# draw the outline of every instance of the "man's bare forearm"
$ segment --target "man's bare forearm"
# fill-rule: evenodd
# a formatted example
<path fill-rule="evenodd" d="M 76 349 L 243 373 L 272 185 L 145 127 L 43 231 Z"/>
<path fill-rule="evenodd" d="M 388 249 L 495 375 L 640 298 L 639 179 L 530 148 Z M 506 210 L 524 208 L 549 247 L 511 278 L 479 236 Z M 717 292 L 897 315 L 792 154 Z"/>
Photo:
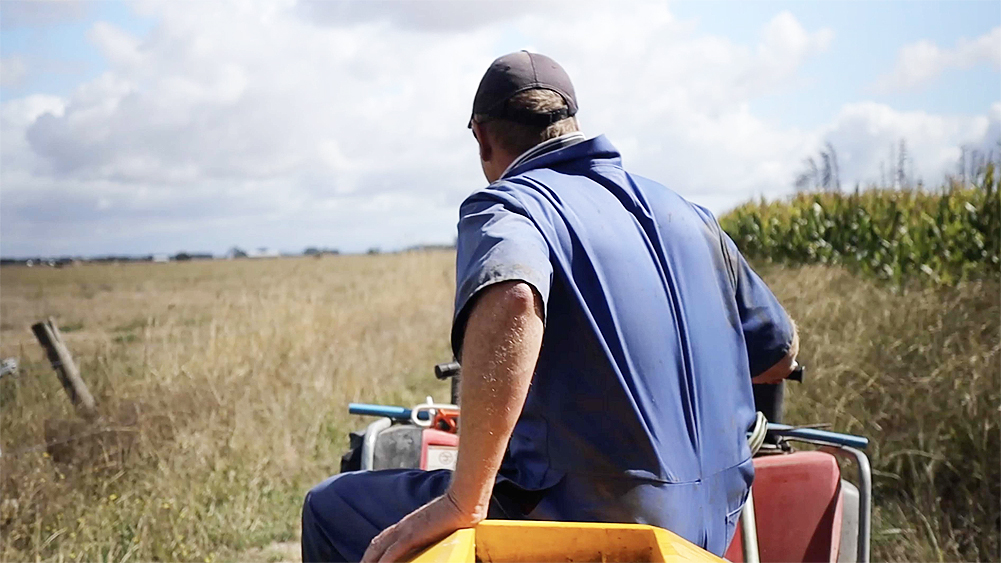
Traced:
<path fill-rule="evenodd" d="M 524 282 L 502 282 L 484 289 L 468 318 L 463 343 L 463 363 L 460 390 L 462 413 L 460 420 L 460 445 L 456 469 L 447 495 L 464 514 L 470 515 L 472 525 L 486 517 L 495 477 L 511 434 L 524 405 L 541 346 L 543 326 L 541 301 L 532 288 Z"/>

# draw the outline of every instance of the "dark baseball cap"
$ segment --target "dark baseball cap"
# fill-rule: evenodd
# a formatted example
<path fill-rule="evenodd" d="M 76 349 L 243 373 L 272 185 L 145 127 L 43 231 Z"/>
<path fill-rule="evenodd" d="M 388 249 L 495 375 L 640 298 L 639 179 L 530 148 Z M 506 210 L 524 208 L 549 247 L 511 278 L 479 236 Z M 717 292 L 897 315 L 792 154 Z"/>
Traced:
<path fill-rule="evenodd" d="M 560 65 L 547 56 L 523 50 L 499 57 L 490 66 L 482 78 L 474 98 L 472 114 L 513 121 L 529 125 L 546 126 L 576 114 L 578 109 L 573 86 L 568 75 Z M 514 95 L 531 89 L 547 89 L 556 92 L 565 100 L 567 107 L 545 113 L 519 111 L 508 107 L 506 102 Z M 472 116 L 468 126 L 472 126 Z"/>

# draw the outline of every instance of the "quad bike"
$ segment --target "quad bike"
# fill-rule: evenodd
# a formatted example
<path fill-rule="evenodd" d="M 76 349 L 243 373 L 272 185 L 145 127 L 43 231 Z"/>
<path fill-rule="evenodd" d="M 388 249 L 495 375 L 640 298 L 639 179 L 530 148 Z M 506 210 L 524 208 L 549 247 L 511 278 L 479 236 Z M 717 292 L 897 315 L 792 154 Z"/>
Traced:
<path fill-rule="evenodd" d="M 781 425 L 783 385 L 754 386 L 758 419 L 748 438 L 754 455 L 755 481 L 741 514 L 737 531 L 724 557 L 733 563 L 756 563 L 760 561 L 869 563 L 872 487 L 870 463 L 863 450 L 868 446 L 867 438 L 807 427 Z M 487 521 L 470 530 L 461 530 L 423 552 L 413 561 L 533 561 L 537 560 L 596 561 L 719 561 L 715 557 L 665 530 L 644 525 Z M 363 431 L 350 434 L 351 448 L 342 458 L 341 471 L 401 468 L 454 469 L 458 447 L 458 381 L 461 371 L 460 365 L 454 362 L 434 366 L 437 379 L 451 381 L 451 402 L 438 405 L 429 396 L 426 403 L 410 408 L 353 403 L 349 405 L 349 413 L 379 417 Z M 858 472 L 856 485 L 842 478 L 838 459 L 854 460 Z M 794 451 L 793 442 L 811 446 L 808 450 Z M 802 381 L 801 367 L 789 379 Z"/>

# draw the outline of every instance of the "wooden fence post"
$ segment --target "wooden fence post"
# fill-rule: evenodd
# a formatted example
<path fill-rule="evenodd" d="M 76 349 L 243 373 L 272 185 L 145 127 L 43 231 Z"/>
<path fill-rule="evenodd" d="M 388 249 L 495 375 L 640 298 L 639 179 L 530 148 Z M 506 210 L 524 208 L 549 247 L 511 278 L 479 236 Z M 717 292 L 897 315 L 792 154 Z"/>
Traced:
<path fill-rule="evenodd" d="M 39 342 L 46 351 L 49 361 L 56 372 L 73 405 L 77 408 L 78 412 L 86 418 L 91 418 L 95 413 L 95 401 L 74 363 L 70 353 L 63 340 L 54 319 L 50 317 L 46 321 L 37 323 L 32 326 L 32 330 Z"/>

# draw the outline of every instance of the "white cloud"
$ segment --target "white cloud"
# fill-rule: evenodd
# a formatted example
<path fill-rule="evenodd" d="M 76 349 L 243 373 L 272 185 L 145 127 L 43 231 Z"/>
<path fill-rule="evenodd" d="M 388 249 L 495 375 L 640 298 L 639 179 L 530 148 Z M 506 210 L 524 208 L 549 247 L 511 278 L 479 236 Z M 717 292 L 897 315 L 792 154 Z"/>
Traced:
<path fill-rule="evenodd" d="M 987 33 L 972 40 L 961 38 L 952 49 L 943 48 L 930 41 L 921 41 L 906 45 L 900 50 L 895 68 L 889 73 L 879 78 L 877 82 L 877 89 L 884 92 L 914 89 L 933 81 L 943 72 L 952 68 L 968 68 L 981 63 L 988 63 L 995 69 L 1001 69 L 1001 25 Z"/>
<path fill-rule="evenodd" d="M 140 50 L 140 40 L 110 23 L 99 21 L 88 32 L 88 39 L 100 49 L 112 65 L 118 68 L 127 68 L 131 70 L 138 66 L 144 61 Z"/>
<path fill-rule="evenodd" d="M 37 181 L 33 174 L 45 161 L 30 148 L 23 132 L 45 114 L 61 116 L 65 108 L 65 102 L 57 96 L 43 95 L 32 95 L 5 102 L 0 108 L 0 192 L 5 197 L 16 186 L 28 186 Z"/>
<path fill-rule="evenodd" d="M 549 0 L 542 2 L 527 0 L 481 1 L 457 0 L 436 0 L 431 2 L 388 0 L 304 0 L 295 4 L 295 12 L 306 21 L 323 26 L 346 27 L 362 23 L 387 22 L 397 28 L 435 32 L 469 31 L 520 18 L 527 14 L 561 16 L 574 9 L 588 9 L 590 3 L 577 0 Z"/>
<path fill-rule="evenodd" d="M 94 25 L 87 36 L 106 55 L 111 69 L 63 98 L 35 96 L 7 101 L 1 108 L 2 254 L 131 252 L 222 251 L 234 244 L 297 250 L 315 244 L 350 250 L 452 241 L 458 203 L 483 184 L 474 141 L 465 126 L 476 86 L 489 61 L 509 50 L 530 46 L 559 60 L 575 80 L 585 133 L 605 133 L 623 150 L 625 165 L 719 211 L 751 196 L 785 194 L 803 158 L 830 138 L 846 157 L 846 170 L 865 179 L 874 172 L 865 153 L 903 136 L 935 166 L 948 160 L 948 149 L 986 134 L 987 119 L 896 113 L 890 108 L 860 104 L 848 106 L 828 125 L 813 131 L 788 128 L 760 119 L 748 109 L 752 99 L 798 87 L 799 70 L 831 45 L 833 33 L 826 29 L 807 30 L 790 12 L 776 14 L 750 46 L 700 32 L 695 23 L 678 19 L 663 4 L 594 4 L 570 11 L 546 3 L 540 13 L 534 4 L 469 4 L 392 2 L 372 8 L 366 3 L 163 2 L 135 6 L 158 22 L 148 36 L 138 37 L 107 22 Z M 552 10 L 561 13 L 560 26 L 552 25 Z"/>
<path fill-rule="evenodd" d="M 983 149 L 998 141 L 998 128 L 1001 123 L 1001 103 L 994 104 L 987 116 L 952 116 L 932 115 L 921 111 L 907 112 L 897 111 L 888 106 L 871 102 L 847 104 L 823 133 L 823 138 L 831 142 L 838 151 L 842 177 L 868 183 L 880 181 L 880 168 L 883 164 L 888 172 L 897 163 L 890 160 L 891 151 L 897 151 L 900 140 L 904 140 L 914 167 L 914 177 L 932 183 L 940 181 L 944 172 L 953 170 L 960 156 L 960 146 Z"/>

